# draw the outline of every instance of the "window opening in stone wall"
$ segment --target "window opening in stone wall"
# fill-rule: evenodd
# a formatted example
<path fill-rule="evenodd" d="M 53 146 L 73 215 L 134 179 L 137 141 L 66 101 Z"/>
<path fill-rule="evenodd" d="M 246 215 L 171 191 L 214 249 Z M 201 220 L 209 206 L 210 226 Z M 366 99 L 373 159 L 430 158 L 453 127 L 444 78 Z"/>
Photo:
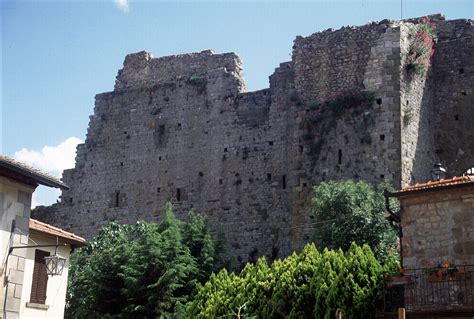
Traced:
<path fill-rule="evenodd" d="M 338 151 L 338 164 L 341 165 L 342 163 L 342 151 L 340 148 Z"/>
<path fill-rule="evenodd" d="M 268 143 L 271 147 L 273 145 L 273 141 L 269 141 Z"/>
<path fill-rule="evenodd" d="M 460 94 L 464 96 L 467 96 L 467 93 L 465 91 L 461 91 Z"/>
<path fill-rule="evenodd" d="M 381 174 L 380 177 L 380 179 L 384 179 L 385 178 L 384 174 Z"/>
<path fill-rule="evenodd" d="M 221 179 L 219 179 L 219 185 L 222 185 L 223 184 L 223 180 Z"/>
<path fill-rule="evenodd" d="M 464 74 L 464 69 L 462 68 L 460 69 L 459 70 L 459 74 Z"/>
<path fill-rule="evenodd" d="M 283 175 L 282 178 L 282 188 L 285 189 L 286 189 L 286 175 Z"/>
<path fill-rule="evenodd" d="M 224 148 L 224 152 L 227 152 L 227 148 Z"/>
<path fill-rule="evenodd" d="M 69 203 L 73 203 L 73 198 L 71 198 L 73 197 L 69 198 Z"/>
<path fill-rule="evenodd" d="M 162 157 L 160 156 L 159 155 L 158 160 L 161 161 Z"/>
<path fill-rule="evenodd" d="M 303 153 L 304 149 L 303 145 L 299 145 L 299 153 Z"/>
<path fill-rule="evenodd" d="M 157 193 L 160 193 L 161 192 L 161 188 L 159 186 L 157 189 Z"/>
<path fill-rule="evenodd" d="M 307 187 L 307 183 L 302 183 L 302 187 L 304 188 Z"/>
<path fill-rule="evenodd" d="M 203 176 L 203 172 L 199 172 L 199 176 L 202 177 Z"/>
<path fill-rule="evenodd" d="M 272 177 L 271 174 L 268 173 L 267 176 L 267 180 L 270 181 L 271 181 Z"/>
<path fill-rule="evenodd" d="M 380 140 L 383 141 L 385 140 L 385 135 L 383 134 L 380 135 Z"/>
<path fill-rule="evenodd" d="M 380 105 L 382 104 L 382 99 L 381 98 L 377 98 L 376 101 L 377 104 Z"/>
<path fill-rule="evenodd" d="M 164 135 L 165 131 L 165 125 L 159 125 L 158 130 L 158 132 L 160 136 Z"/>
<path fill-rule="evenodd" d="M 181 201 L 181 189 L 179 188 L 177 188 L 176 193 L 176 198 L 178 202 Z"/>
<path fill-rule="evenodd" d="M 119 207 L 120 205 L 120 191 L 116 191 L 114 195 L 115 195 L 114 198 L 114 207 Z"/>
<path fill-rule="evenodd" d="M 120 166 L 123 166 L 123 162 L 120 162 Z"/>
<path fill-rule="evenodd" d="M 455 120 L 458 121 L 459 121 L 459 116 L 457 115 L 455 115 Z"/>

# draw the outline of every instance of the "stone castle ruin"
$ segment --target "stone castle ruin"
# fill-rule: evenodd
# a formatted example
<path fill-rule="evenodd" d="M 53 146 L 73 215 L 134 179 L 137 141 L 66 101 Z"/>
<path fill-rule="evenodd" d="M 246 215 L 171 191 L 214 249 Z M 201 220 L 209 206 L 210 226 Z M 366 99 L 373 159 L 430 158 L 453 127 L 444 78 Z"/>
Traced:
<path fill-rule="evenodd" d="M 114 90 L 97 95 L 85 143 L 77 147 L 76 168 L 64 171 L 63 180 L 71 189 L 62 193 L 60 202 L 50 207 L 37 209 L 35 217 L 90 239 L 101 226 L 113 220 L 123 223 L 134 223 L 137 219 L 158 220 L 166 201 L 173 201 L 179 218 L 184 218 L 190 209 L 205 213 L 214 231 L 222 234 L 230 253 L 242 263 L 262 255 L 272 258 L 285 256 L 303 246 L 313 228 L 308 210 L 312 186 L 323 180 L 361 179 L 377 184 L 385 180 L 398 187 L 428 180 L 433 163 L 442 162 L 451 175 L 459 175 L 474 166 L 474 107 L 473 103 L 474 63 L 474 23 L 470 20 L 446 20 L 438 14 L 430 17 L 436 25 L 437 41 L 429 70 L 421 75 L 406 69 L 406 61 L 413 30 L 421 20 L 383 21 L 359 27 L 344 27 L 338 30 L 328 30 L 295 39 L 291 61 L 281 63 L 270 77 L 270 88 L 248 93 L 241 72 L 241 59 L 234 53 L 217 54 L 211 51 L 155 58 L 148 51 L 127 55 L 123 67 L 118 73 Z"/>

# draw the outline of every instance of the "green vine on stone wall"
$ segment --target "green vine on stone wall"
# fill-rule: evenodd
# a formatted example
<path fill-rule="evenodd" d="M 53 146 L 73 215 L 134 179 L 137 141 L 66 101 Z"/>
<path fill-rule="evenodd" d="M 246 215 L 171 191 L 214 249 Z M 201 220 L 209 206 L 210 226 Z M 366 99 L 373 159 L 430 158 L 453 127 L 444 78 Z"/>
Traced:
<path fill-rule="evenodd" d="M 408 105 L 404 107 L 403 123 L 405 127 L 409 125 L 412 121 L 414 116 L 414 109 L 412 106 Z"/>
<path fill-rule="evenodd" d="M 309 153 L 314 159 L 318 158 L 321 149 L 325 141 L 324 137 L 326 132 L 336 125 L 336 119 L 351 110 L 354 112 L 353 115 L 362 115 L 362 112 L 371 106 L 375 99 L 374 93 L 369 91 L 357 91 L 347 93 L 330 100 L 320 103 L 316 101 L 309 103 L 309 115 L 303 123 L 304 133 L 302 137 L 305 142 L 309 145 Z M 365 135 L 362 136 L 360 143 L 371 144 L 370 131 L 365 129 Z M 372 118 L 365 116 L 364 115 L 362 123 L 366 128 Z"/>
<path fill-rule="evenodd" d="M 411 40 L 406 60 L 406 66 L 407 70 L 414 70 L 416 74 L 424 75 L 430 65 L 431 56 L 433 56 L 435 51 L 434 47 L 437 37 L 436 38 L 435 24 L 427 17 L 423 17 L 421 24 L 416 25 L 411 35 Z"/>

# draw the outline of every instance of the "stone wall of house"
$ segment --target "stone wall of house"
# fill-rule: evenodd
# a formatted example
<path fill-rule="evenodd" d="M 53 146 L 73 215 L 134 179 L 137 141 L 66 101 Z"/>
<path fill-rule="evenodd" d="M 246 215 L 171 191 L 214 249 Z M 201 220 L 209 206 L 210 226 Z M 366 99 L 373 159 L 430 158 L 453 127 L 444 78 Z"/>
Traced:
<path fill-rule="evenodd" d="M 312 186 L 323 180 L 364 179 L 375 185 L 386 180 L 398 187 L 402 184 L 429 179 L 432 156 L 422 154 L 433 147 L 430 117 L 420 115 L 409 131 L 402 132 L 403 101 L 410 100 L 422 110 L 432 102 L 423 95 L 430 96 L 425 80 L 412 80 L 405 77 L 402 57 L 409 26 L 418 21 L 396 22 L 386 20 L 360 27 L 346 27 L 336 31 L 328 30 L 305 37 L 297 37 L 294 44 L 292 60 L 281 64 L 270 77 L 270 88 L 247 93 L 240 71 L 240 59 L 233 53 L 215 54 L 211 51 L 154 59 L 147 51 L 128 55 L 118 75 L 114 91 L 96 95 L 95 114 L 91 116 L 86 142 L 77 148 L 76 167 L 63 173 L 63 181 L 72 188 L 63 192 L 60 204 L 36 210 L 36 218 L 89 238 L 102 226 L 113 220 L 130 224 L 138 219 L 157 220 L 166 201 L 173 200 L 180 218 L 185 218 L 186 211 L 193 209 L 206 214 L 214 231 L 224 236 L 229 252 L 239 264 L 265 254 L 271 258 L 287 255 L 310 239 L 315 228 L 308 215 Z M 338 110 L 323 110 L 327 103 L 345 97 L 352 97 L 368 92 L 374 97 Z M 466 62 L 466 72 L 473 62 Z"/>
<path fill-rule="evenodd" d="M 474 130 L 472 126 L 474 117 L 474 85 L 474 66 L 473 62 L 474 40 L 474 21 L 461 19 L 439 23 L 438 32 L 438 41 L 433 59 L 433 80 L 434 84 L 433 95 L 433 106 L 436 114 L 434 134 L 436 144 L 435 152 L 443 165 L 445 165 L 450 175 L 460 175 L 470 168 L 474 167 Z"/>
<path fill-rule="evenodd" d="M 472 185 L 460 188 L 439 190 L 423 194 L 411 195 L 400 198 L 403 209 L 401 212 L 403 235 L 402 243 L 403 247 L 403 267 L 408 268 L 425 268 L 436 267 L 440 264 L 445 263 L 460 265 L 474 265 L 474 240 L 471 236 L 474 232 L 474 189 Z"/>
<path fill-rule="evenodd" d="M 10 246 L 23 246 L 28 245 L 29 221 L 33 188 L 4 177 L 0 177 L 0 208 L 1 206 L 0 253 L 1 260 L 0 271 L 0 281 L 1 285 L 0 294 L 0 318 L 3 318 L 4 311 L 8 319 L 19 318 L 21 303 L 21 297 L 24 278 L 26 249 L 14 249 L 8 258 L 8 263 L 7 258 Z M 6 310 L 2 307 L 6 292 Z M 12 234 L 12 223 L 16 224 Z M 5 275 L 8 278 L 6 286 L 5 283 Z"/>

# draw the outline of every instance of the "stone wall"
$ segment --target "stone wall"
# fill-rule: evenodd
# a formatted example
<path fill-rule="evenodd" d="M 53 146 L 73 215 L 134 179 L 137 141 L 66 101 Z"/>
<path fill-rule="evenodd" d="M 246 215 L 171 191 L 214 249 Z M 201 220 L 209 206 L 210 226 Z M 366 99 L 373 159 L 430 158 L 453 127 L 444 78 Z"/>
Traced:
<path fill-rule="evenodd" d="M 162 58 L 153 58 L 146 52 L 128 55 L 117 77 L 115 91 L 97 94 L 94 113 L 91 117 L 86 142 L 77 148 L 76 167 L 63 173 L 63 181 L 72 188 L 63 192 L 60 204 L 36 210 L 36 218 L 89 238 L 102 226 L 113 220 L 133 224 L 137 219 L 158 220 L 165 201 L 172 200 L 181 219 L 190 208 L 207 214 L 214 231 L 224 236 L 230 254 L 239 264 L 263 254 L 272 258 L 286 256 L 309 240 L 315 228 L 308 215 L 312 186 L 323 180 L 364 179 L 375 185 L 387 180 L 396 186 L 428 179 L 434 153 L 432 104 L 437 82 L 423 79 L 408 79 L 404 71 L 403 58 L 408 30 L 413 22 L 384 21 L 361 27 L 348 27 L 335 31 L 327 31 L 295 39 L 292 60 L 281 64 L 270 77 L 270 88 L 254 92 L 245 92 L 245 85 L 240 74 L 240 59 L 233 53 L 215 54 L 210 51 Z M 345 106 L 343 111 L 322 108 L 335 100 L 356 96 L 362 93 L 373 96 L 370 100 Z M 418 111 L 414 124 L 407 129 L 402 127 L 404 101 L 416 104 Z M 462 61 L 466 74 L 472 75 L 472 61 Z"/>
<path fill-rule="evenodd" d="M 472 126 L 474 119 L 474 91 L 473 87 L 474 77 L 473 53 L 474 49 L 474 21 L 461 19 L 439 23 L 438 31 L 439 37 L 433 61 L 433 80 L 434 84 L 433 95 L 433 104 L 436 114 L 434 135 L 436 143 L 435 152 L 443 164 L 451 175 L 460 175 L 470 168 L 474 167 L 474 130 Z"/>
<path fill-rule="evenodd" d="M 408 269 L 437 267 L 439 264 L 446 263 L 460 265 L 474 265 L 474 240 L 471 236 L 474 232 L 474 186 L 470 185 L 462 188 L 439 190 L 423 194 L 405 196 L 400 198 L 402 210 L 401 214 L 403 234 L 403 266 Z"/>

